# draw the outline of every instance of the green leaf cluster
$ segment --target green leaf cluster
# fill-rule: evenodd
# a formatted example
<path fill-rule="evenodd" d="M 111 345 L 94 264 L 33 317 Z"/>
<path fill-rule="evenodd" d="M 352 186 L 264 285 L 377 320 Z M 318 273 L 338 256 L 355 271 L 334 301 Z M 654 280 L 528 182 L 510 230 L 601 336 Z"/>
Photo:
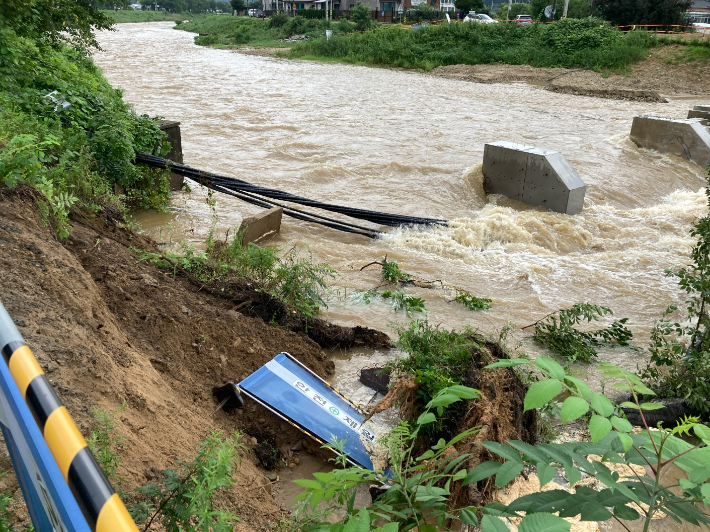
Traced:
<path fill-rule="evenodd" d="M 475 311 L 478 310 L 489 310 L 492 300 L 487 298 L 480 298 L 472 295 L 468 292 L 465 291 L 458 294 L 453 300 L 462 304 L 471 310 Z"/>
<path fill-rule="evenodd" d="M 574 327 L 584 320 L 588 323 L 606 315 L 613 315 L 613 311 L 606 307 L 593 305 L 585 303 L 579 303 L 568 309 L 563 309 L 535 324 L 534 341 L 549 348 L 553 352 L 568 359 L 589 362 L 597 356 L 596 347 L 600 345 L 615 342 L 620 345 L 627 345 L 632 336 L 631 332 L 625 325 L 629 318 L 617 319 L 608 327 L 590 331 L 584 331 Z"/>
<path fill-rule="evenodd" d="M 129 511 L 136 523 L 145 525 L 146 530 L 156 518 L 167 532 L 231 532 L 238 519 L 237 515 L 217 506 L 220 495 L 234 484 L 233 473 L 240 463 L 239 450 L 244 448 L 240 441 L 242 435 L 237 431 L 230 437 L 222 437 L 221 432 L 214 432 L 206 440 L 200 443 L 197 455 L 185 460 L 179 460 L 176 468 L 163 471 L 157 482 L 144 484 L 135 490 L 138 492 L 137 501 L 129 505 Z"/>

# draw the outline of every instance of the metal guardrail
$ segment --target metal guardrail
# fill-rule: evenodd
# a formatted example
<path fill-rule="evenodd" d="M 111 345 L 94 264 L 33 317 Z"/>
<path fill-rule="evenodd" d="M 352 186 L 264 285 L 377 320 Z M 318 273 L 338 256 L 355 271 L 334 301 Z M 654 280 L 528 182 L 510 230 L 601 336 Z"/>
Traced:
<path fill-rule="evenodd" d="M 89 529 L 95 532 L 137 532 L 137 528 L 124 505 L 109 483 L 88 447 L 87 443 L 68 412 L 59 399 L 31 350 L 26 344 L 1 302 L 0 304 L 0 349 L 4 363 L 0 362 L 0 423 L 35 530 L 76 531 Z M 77 504 L 85 521 L 76 512 Z M 61 486 L 61 478 L 66 482 L 65 486 Z M 57 467 L 62 476 L 57 478 Z"/>

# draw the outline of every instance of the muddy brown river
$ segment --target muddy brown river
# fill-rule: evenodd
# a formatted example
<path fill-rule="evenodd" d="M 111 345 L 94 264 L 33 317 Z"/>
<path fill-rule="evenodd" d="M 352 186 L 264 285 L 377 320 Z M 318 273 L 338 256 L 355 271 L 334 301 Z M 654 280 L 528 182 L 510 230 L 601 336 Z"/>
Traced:
<path fill-rule="evenodd" d="M 285 251 L 295 245 L 308 245 L 315 261 L 327 261 L 339 272 L 325 317 L 340 324 L 372 326 L 392 332 L 388 324 L 407 322 L 409 318 L 381 299 L 365 305 L 352 292 L 380 286 L 379 268 L 359 269 L 387 255 L 416 278 L 442 281 L 441 289 L 407 288 L 408 294 L 425 299 L 429 321 L 450 328 L 468 326 L 494 336 L 509 322 L 522 327 L 557 309 L 583 301 L 611 307 L 618 317 L 628 317 L 638 349 L 618 348 L 601 350 L 600 358 L 633 369 L 643 361 L 650 327 L 667 305 L 682 300 L 675 281 L 664 276 L 664 270 L 686 264 L 692 240 L 687 233 L 694 219 L 706 213 L 703 170 L 682 160 L 639 149 L 628 139 L 633 116 L 643 113 L 683 118 L 692 105 L 710 101 L 680 99 L 662 105 L 556 94 L 527 84 L 476 84 L 402 71 L 260 57 L 194 46 L 192 34 L 171 29 L 171 23 L 120 24 L 117 31 L 100 34 L 103 51 L 94 57 L 111 83 L 122 88 L 137 111 L 180 121 L 185 164 L 323 201 L 409 215 L 450 219 L 449 227 L 395 229 L 375 241 L 285 217 L 276 243 Z M 588 185 L 583 212 L 571 217 L 483 193 L 481 167 L 484 144 L 498 139 L 561 151 Z M 191 192 L 174 193 L 167 214 L 143 213 L 136 217 L 158 242 L 203 242 L 213 220 L 205 190 L 195 185 Z M 219 194 L 216 198 L 217 232 L 223 234 L 260 209 Z M 491 311 L 473 312 L 453 302 L 453 286 L 493 300 Z M 513 338 L 531 355 L 541 351 L 530 342 L 530 329 L 516 332 Z"/>

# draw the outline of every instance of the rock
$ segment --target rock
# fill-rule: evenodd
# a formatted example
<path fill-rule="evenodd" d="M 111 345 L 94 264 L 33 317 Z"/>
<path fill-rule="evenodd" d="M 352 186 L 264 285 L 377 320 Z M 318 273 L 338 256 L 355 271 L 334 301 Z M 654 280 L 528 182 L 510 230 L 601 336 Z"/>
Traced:
<path fill-rule="evenodd" d="M 303 440 L 300 440 L 297 442 L 292 446 L 291 446 L 290 450 L 296 452 L 300 451 L 304 448 L 304 444 Z"/>
<path fill-rule="evenodd" d="M 274 472 L 270 472 L 265 475 L 268 480 L 272 482 L 275 482 L 279 480 L 279 476 Z"/>
<path fill-rule="evenodd" d="M 296 463 L 292 462 L 288 464 L 288 468 L 291 470 L 295 469 L 296 467 Z"/>
<path fill-rule="evenodd" d="M 143 283 L 149 286 L 153 287 L 157 287 L 159 286 L 159 282 L 154 278 L 148 274 L 142 274 L 141 277 Z"/>

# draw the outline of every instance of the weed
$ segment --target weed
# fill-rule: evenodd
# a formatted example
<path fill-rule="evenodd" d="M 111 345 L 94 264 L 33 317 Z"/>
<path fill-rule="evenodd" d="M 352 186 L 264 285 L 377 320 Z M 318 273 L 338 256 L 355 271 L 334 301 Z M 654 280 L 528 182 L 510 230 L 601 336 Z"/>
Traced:
<path fill-rule="evenodd" d="M 386 255 L 381 262 L 382 268 L 382 277 L 386 282 L 395 283 L 406 282 L 410 281 L 410 276 L 399 268 L 398 263 L 393 260 L 388 260 Z"/>
<path fill-rule="evenodd" d="M 405 358 L 399 358 L 386 364 L 386 368 L 396 373 L 413 375 L 420 386 L 419 394 L 423 405 L 436 395 L 441 389 L 459 383 L 465 369 L 470 362 L 472 349 L 480 347 L 473 339 L 471 330 L 467 329 L 462 332 L 444 330 L 438 326 L 432 326 L 426 321 L 413 320 L 406 328 L 398 328 L 399 339 L 396 346 L 410 355 Z"/>
<path fill-rule="evenodd" d="M 407 316 L 411 318 L 414 312 L 418 312 L 426 314 L 425 303 L 423 299 L 411 296 L 409 296 L 402 290 L 394 291 L 386 290 L 382 292 L 381 297 L 387 299 L 392 299 L 393 305 L 395 311 L 404 310 Z"/>
<path fill-rule="evenodd" d="M 233 471 L 239 466 L 241 458 L 237 452 L 245 446 L 240 443 L 241 433 L 235 431 L 231 437 L 223 438 L 220 432 L 213 432 L 208 439 L 200 443 L 197 455 L 186 460 L 179 460 L 177 468 L 163 471 L 160 479 L 155 483 L 147 483 L 137 489 L 141 500 L 129 506 L 129 512 L 136 522 L 144 526 L 143 530 L 149 530 L 156 518 L 167 531 L 204 532 L 227 532 L 233 530 L 234 524 L 239 520 L 237 516 L 226 510 L 217 508 L 215 504 L 219 494 L 233 486 Z"/>
<path fill-rule="evenodd" d="M 102 410 L 92 410 L 94 422 L 87 440 L 88 445 L 91 451 L 105 475 L 113 483 L 120 483 L 121 479 L 116 473 L 121 464 L 121 457 L 119 453 L 124 444 L 124 435 L 116 434 L 116 430 L 119 424 L 116 420 L 116 415 L 126 409 L 125 402 L 121 407 L 114 412 L 109 412 Z"/>

